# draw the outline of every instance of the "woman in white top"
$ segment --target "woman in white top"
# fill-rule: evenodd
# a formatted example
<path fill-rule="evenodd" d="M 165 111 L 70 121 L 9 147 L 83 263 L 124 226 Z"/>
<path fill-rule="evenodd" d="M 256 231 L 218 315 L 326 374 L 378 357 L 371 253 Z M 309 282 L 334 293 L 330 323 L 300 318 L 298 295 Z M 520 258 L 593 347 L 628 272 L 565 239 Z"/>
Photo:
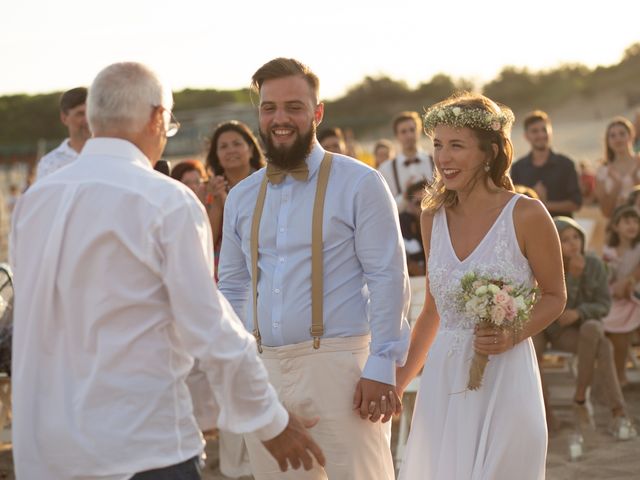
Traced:
<path fill-rule="evenodd" d="M 407 362 L 397 373 L 397 384 L 400 394 L 424 365 L 405 458 L 400 471 L 401 480 L 435 479 L 462 480 L 518 479 L 544 479 L 547 435 L 540 378 L 531 336 L 541 331 L 562 312 L 566 300 L 560 244 L 553 222 L 542 203 L 515 193 L 508 173 L 512 158 L 512 146 L 508 136 L 514 115 L 508 109 L 477 93 L 452 97 L 431 107 L 425 115 L 425 129 L 434 141 L 436 179 L 425 197 L 421 219 L 422 234 L 427 263 L 426 303 L 414 326 Z M 522 330 L 475 329 L 475 321 L 457 307 L 461 293 L 460 280 L 466 273 L 471 272 L 532 287 L 536 282 L 542 294 Z M 469 368 L 474 351 L 489 356 L 482 386 L 476 390 L 468 390 Z"/>
<path fill-rule="evenodd" d="M 636 185 L 640 184 L 640 155 L 634 153 L 633 144 L 635 137 L 635 128 L 629 120 L 623 117 L 616 117 L 607 126 L 605 136 L 605 158 L 604 163 L 597 172 L 595 193 L 604 216 L 610 218 L 614 209 L 619 206 L 626 203 L 629 194 Z"/>

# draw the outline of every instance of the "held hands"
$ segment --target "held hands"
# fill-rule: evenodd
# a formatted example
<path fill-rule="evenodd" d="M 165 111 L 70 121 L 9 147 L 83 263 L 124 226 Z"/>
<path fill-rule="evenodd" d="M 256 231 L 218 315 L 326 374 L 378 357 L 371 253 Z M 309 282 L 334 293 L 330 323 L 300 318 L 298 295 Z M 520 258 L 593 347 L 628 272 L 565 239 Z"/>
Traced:
<path fill-rule="evenodd" d="M 513 331 L 509 329 L 503 329 L 492 327 L 476 327 L 474 345 L 475 351 L 481 354 L 488 355 L 497 355 L 509 350 L 517 343 Z"/>
<path fill-rule="evenodd" d="M 277 436 L 269 440 L 262 442 L 269 452 L 277 461 L 282 472 L 286 472 L 290 464 L 293 469 L 298 469 L 302 465 L 305 470 L 311 470 L 313 463 L 312 455 L 320 465 L 324 466 L 326 462 L 323 452 L 313 439 L 307 430 L 317 424 L 319 419 L 317 417 L 312 419 L 299 417 L 289 411 L 289 421 L 287 426 L 284 431 Z"/>
<path fill-rule="evenodd" d="M 363 419 L 368 419 L 374 423 L 381 419 L 384 424 L 391 419 L 392 415 L 401 413 L 402 405 L 395 386 L 364 378 L 361 378 L 356 386 L 353 403 L 353 409 Z"/>

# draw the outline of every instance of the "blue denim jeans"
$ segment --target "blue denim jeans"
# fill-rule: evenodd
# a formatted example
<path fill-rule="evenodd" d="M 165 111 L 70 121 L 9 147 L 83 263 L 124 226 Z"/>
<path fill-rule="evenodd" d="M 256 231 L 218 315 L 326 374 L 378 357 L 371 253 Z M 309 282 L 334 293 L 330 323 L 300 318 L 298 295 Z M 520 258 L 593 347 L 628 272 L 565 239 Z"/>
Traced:
<path fill-rule="evenodd" d="M 182 463 L 162 468 L 142 472 L 138 473 L 131 478 L 131 480 L 201 480 L 199 459 L 198 455 Z"/>

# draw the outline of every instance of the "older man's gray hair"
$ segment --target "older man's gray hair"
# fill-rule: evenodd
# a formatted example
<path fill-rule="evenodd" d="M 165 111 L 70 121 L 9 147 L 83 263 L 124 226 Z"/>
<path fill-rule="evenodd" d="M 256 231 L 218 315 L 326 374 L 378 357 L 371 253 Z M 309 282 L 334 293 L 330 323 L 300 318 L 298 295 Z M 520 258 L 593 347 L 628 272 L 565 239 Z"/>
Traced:
<path fill-rule="evenodd" d="M 90 87 L 87 102 L 87 113 L 89 125 L 96 136 L 107 133 L 139 133 L 149 121 L 153 108 L 161 106 L 170 111 L 173 105 L 173 99 L 171 90 L 165 83 L 161 81 L 157 74 L 143 64 L 132 62 L 122 62 L 113 64 L 105 68 L 98 74 Z"/>

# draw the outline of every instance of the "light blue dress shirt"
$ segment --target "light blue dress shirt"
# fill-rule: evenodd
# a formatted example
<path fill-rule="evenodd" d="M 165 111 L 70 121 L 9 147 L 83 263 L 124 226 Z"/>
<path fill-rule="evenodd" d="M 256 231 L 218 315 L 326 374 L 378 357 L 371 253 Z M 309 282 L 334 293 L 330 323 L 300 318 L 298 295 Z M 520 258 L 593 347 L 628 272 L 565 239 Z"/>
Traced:
<path fill-rule="evenodd" d="M 359 336 L 371 333 L 370 355 L 364 368 L 362 377 L 395 385 L 395 367 L 404 363 L 409 344 L 410 328 L 406 318 L 410 301 L 410 291 L 402 236 L 400 231 L 396 204 L 382 176 L 375 170 L 349 157 L 334 154 L 325 201 L 323 231 L 324 273 L 324 338 Z M 306 161 L 309 167 L 309 180 L 303 183 L 289 176 L 279 185 L 268 184 L 259 237 L 258 321 L 263 345 L 282 346 L 311 340 L 311 246 L 312 216 L 319 166 L 326 152 L 316 143 Z M 230 190 L 225 206 L 222 244 L 219 265 L 219 287 L 249 331 L 253 330 L 251 280 L 250 232 L 259 186 L 266 172 L 262 168 Z"/>

